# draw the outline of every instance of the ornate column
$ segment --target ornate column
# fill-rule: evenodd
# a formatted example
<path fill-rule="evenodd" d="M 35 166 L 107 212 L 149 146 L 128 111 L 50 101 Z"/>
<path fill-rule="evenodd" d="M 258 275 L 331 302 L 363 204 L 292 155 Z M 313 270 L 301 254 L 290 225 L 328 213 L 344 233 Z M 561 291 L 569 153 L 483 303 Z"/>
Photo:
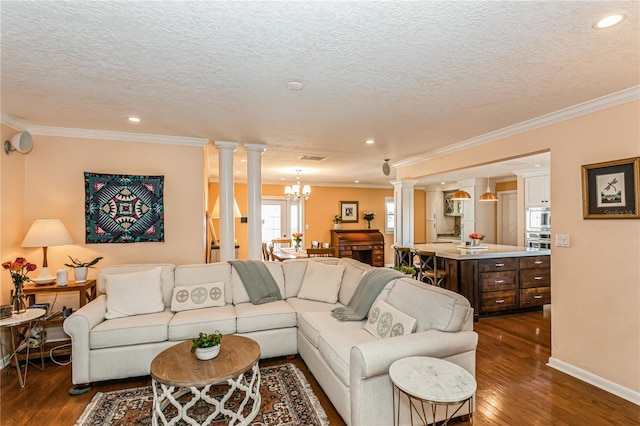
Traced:
<path fill-rule="evenodd" d="M 418 180 L 397 180 L 389 182 L 394 186 L 395 219 L 394 244 L 399 246 L 410 247 L 414 245 L 414 187 Z"/>
<path fill-rule="evenodd" d="M 266 149 L 266 144 L 243 144 L 247 154 L 247 168 L 248 202 L 248 259 L 260 260 L 262 257 L 261 242 L 262 244 L 261 225 L 261 199 L 262 195 L 261 190 L 261 155 Z"/>
<path fill-rule="evenodd" d="M 220 261 L 225 261 L 235 259 L 235 231 L 234 208 L 234 188 L 233 165 L 233 155 L 239 143 L 223 141 L 215 141 L 215 145 L 219 152 L 219 186 L 220 192 L 219 196 L 220 200 Z"/>

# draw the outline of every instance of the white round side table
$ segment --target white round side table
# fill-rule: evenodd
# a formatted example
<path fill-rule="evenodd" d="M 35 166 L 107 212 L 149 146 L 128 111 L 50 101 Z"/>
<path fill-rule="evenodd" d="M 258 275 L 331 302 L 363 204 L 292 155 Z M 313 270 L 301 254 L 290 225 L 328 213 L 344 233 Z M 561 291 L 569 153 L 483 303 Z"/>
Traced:
<path fill-rule="evenodd" d="M 46 314 L 46 310 L 42 309 L 28 309 L 24 312 L 19 314 L 14 314 L 10 317 L 0 321 L 0 328 L 9 328 L 11 340 L 11 353 L 9 356 L 9 364 L 11 361 L 12 357 L 18 374 L 19 384 L 22 389 L 26 384 L 27 373 L 29 364 L 29 359 L 30 347 L 29 340 L 31 332 L 31 328 Z M 21 371 L 18 353 L 26 348 L 26 354 L 24 374 Z M 44 371 L 44 366 L 43 345 L 40 345 L 40 358 L 41 364 L 40 369 Z M 4 359 L 4 350 L 0 342 L 0 353 Z M 24 330 L 18 331 L 19 327 L 24 327 Z M 19 342 L 15 341 L 18 336 L 21 340 Z"/>
<path fill-rule="evenodd" d="M 431 357 L 408 357 L 396 361 L 390 366 L 389 375 L 394 387 L 393 397 L 394 413 L 394 425 L 400 425 L 400 398 L 402 393 L 408 396 L 411 425 L 413 422 L 413 412 L 415 411 L 424 424 L 428 424 L 427 414 L 424 408 L 424 403 L 431 405 L 431 418 L 434 425 L 436 420 L 436 410 L 438 406 L 445 406 L 445 422 L 441 425 L 446 425 L 467 402 L 468 404 L 470 420 L 473 424 L 472 406 L 473 399 L 477 386 L 475 379 L 467 370 L 451 362 Z M 449 408 L 452 404 L 458 406 L 449 416 Z M 421 410 L 416 406 L 419 401 Z"/>

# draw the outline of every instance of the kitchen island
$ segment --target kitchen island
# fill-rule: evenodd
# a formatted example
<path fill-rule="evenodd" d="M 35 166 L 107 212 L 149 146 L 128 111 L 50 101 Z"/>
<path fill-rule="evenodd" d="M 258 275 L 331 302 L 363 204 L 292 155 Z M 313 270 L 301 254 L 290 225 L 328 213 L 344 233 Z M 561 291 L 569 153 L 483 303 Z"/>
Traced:
<path fill-rule="evenodd" d="M 435 252 L 437 257 L 442 259 L 446 273 L 446 287 L 463 295 L 469 300 L 474 309 L 475 317 L 500 313 L 508 313 L 540 307 L 551 302 L 550 283 L 550 249 L 533 249 L 525 247 L 490 244 L 480 244 L 479 248 L 467 247 L 461 248 L 459 244 L 451 243 L 436 244 L 415 244 L 414 249 Z"/>

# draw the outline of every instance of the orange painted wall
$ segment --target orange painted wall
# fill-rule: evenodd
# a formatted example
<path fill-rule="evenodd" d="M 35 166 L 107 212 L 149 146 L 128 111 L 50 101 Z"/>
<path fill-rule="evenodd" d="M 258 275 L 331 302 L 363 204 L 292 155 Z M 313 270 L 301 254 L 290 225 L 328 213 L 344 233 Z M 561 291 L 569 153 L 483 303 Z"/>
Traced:
<path fill-rule="evenodd" d="M 359 223 L 342 223 L 342 229 L 366 229 L 367 223 L 362 217 L 363 211 L 374 211 L 376 216 L 371 225 L 372 229 L 378 229 L 383 233 L 385 240 L 385 264 L 393 264 L 393 253 L 391 247 L 393 243 L 393 234 L 384 234 L 384 227 L 385 197 L 393 197 L 393 189 L 312 186 L 312 196 L 305 203 L 305 214 L 304 223 L 309 227 L 303 231 L 306 244 L 313 240 L 325 242 L 330 242 L 330 231 L 333 227 L 333 216 L 340 213 L 339 201 L 359 201 Z M 416 233 L 415 242 L 422 242 L 425 238 L 425 191 L 415 190 L 415 197 Z M 235 219 L 236 239 L 239 245 L 238 258 L 247 258 L 248 225 L 240 223 L 240 219 Z M 234 188 L 235 196 L 242 214 L 247 215 L 247 191 L 245 183 L 235 183 Z M 270 184 L 264 184 L 262 188 L 262 196 L 281 196 L 284 192 L 284 185 Z M 209 186 L 209 209 L 211 210 L 219 193 L 219 187 L 217 182 L 211 182 Z M 219 236 L 219 221 L 214 220 L 214 226 Z"/>

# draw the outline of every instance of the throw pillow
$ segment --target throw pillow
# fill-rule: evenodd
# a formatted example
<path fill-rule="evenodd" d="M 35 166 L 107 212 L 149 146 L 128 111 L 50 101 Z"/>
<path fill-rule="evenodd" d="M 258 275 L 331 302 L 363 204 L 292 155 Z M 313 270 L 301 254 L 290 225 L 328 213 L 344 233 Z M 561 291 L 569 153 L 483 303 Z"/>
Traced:
<path fill-rule="evenodd" d="M 330 265 L 309 260 L 307 266 L 303 279 L 300 290 L 297 296 L 298 298 L 330 303 L 336 303 L 338 299 L 338 295 L 344 271 L 344 265 Z"/>
<path fill-rule="evenodd" d="M 369 313 L 367 321 L 364 328 L 373 335 L 379 338 L 392 337 L 406 334 L 410 334 L 414 331 L 416 324 L 416 319 L 411 317 L 395 308 L 384 301 L 380 300 L 374 305 Z"/>
<path fill-rule="evenodd" d="M 106 293 L 107 297 L 105 319 L 112 319 L 136 315 L 160 312 L 165 309 L 161 288 L 161 267 L 157 267 L 146 271 L 109 275 L 105 275 L 106 283 Z"/>
<path fill-rule="evenodd" d="M 184 286 L 178 286 L 174 287 L 171 304 L 171 310 L 175 312 L 211 307 L 216 307 L 225 306 L 224 286 L 224 282 L 216 282 L 214 283 L 199 284 Z"/>

